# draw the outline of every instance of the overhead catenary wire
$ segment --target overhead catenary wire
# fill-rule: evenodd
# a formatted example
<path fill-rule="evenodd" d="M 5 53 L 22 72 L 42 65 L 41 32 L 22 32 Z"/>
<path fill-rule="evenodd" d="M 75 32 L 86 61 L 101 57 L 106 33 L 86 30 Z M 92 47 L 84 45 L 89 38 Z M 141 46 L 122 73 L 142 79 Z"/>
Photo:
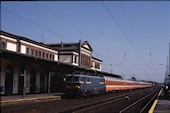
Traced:
<path fill-rule="evenodd" d="M 44 6 L 37 2 L 38 6 L 44 10 L 45 10 L 49 13 L 55 17 L 59 18 L 66 24 L 76 31 L 80 33 L 82 38 L 83 36 L 82 35 L 84 35 L 88 37 L 94 37 L 92 36 L 91 36 L 88 34 L 82 31 L 74 25 L 69 22 L 65 19 L 57 15 L 55 15 L 57 14 L 53 12 L 48 8 Z M 101 45 L 105 48 L 103 49 L 107 49 L 111 51 L 112 52 L 119 53 L 123 54 L 124 52 L 125 51 L 122 52 L 114 50 L 111 48 L 105 45 L 97 40 L 93 39 L 95 38 L 89 38 L 92 40 L 97 44 L 101 46 Z"/>
<path fill-rule="evenodd" d="M 105 9 L 110 16 L 113 21 L 117 26 L 127 40 L 132 47 L 140 58 L 145 64 L 147 64 L 146 66 L 149 68 L 147 68 L 149 72 L 150 71 L 153 69 L 145 62 L 145 61 L 139 52 L 136 48 L 133 43 L 129 38 L 128 36 L 119 24 L 110 11 L 104 3 L 105 2 L 101 1 L 102 4 Z M 145 74 L 146 76 L 146 73 Z"/>
<path fill-rule="evenodd" d="M 138 35 L 136 30 L 131 21 L 130 20 L 130 19 L 124 7 L 123 6 L 123 5 L 120 0 L 119 3 L 126 17 L 128 22 L 129 22 L 131 28 L 134 32 L 136 36 L 136 37 L 140 43 L 143 48 L 143 50 L 150 50 L 150 55 L 149 53 L 150 59 L 150 67 L 153 67 L 150 69 L 154 70 L 154 65 L 152 63 L 152 57 L 151 52 L 152 54 L 151 49 L 152 49 L 158 46 L 162 45 L 162 43 L 156 44 L 147 49 L 148 48 L 144 47 L 144 45 L 140 39 L 139 35 Z M 153 74 L 156 75 L 158 78 L 158 74 Z M 150 71 L 152 70 L 149 71 L 154 73 L 154 71 Z M 167 41 L 169 41 L 168 39 Z"/>
<path fill-rule="evenodd" d="M 104 8 L 110 16 L 113 21 L 117 26 L 124 36 L 129 43 L 135 51 L 137 54 L 142 60 L 143 61 L 145 62 L 145 61 L 134 45 L 132 41 L 130 40 L 128 36 L 119 24 L 115 18 L 107 7 L 102 0 L 101 3 Z M 146 63 L 146 64 L 147 64 L 148 63 Z M 150 67 L 149 66 L 149 68 L 150 68 Z"/>
<path fill-rule="evenodd" d="M 93 37 L 88 34 L 82 31 L 72 24 L 63 18 L 57 15 L 56 14 L 56 13 L 52 11 L 47 7 L 44 6 L 37 2 L 38 6 L 44 10 L 47 10 L 45 11 L 49 13 L 47 14 L 51 14 L 51 15 L 60 19 L 66 24 L 76 31 L 81 34 L 81 38 L 82 37 L 84 37 L 82 35 L 88 36 L 86 37 Z M 103 45 L 105 44 L 98 42 L 100 41 L 93 39 L 95 38 L 91 38 L 91 40 L 92 40 L 97 44 L 101 46 L 102 44 L 102 48 L 103 46 L 105 50 L 106 49 L 110 50 L 110 52 L 119 53 L 124 54 L 124 52 L 117 51 L 110 48 L 111 47 L 106 47 L 106 45 Z M 107 55 L 99 55 L 106 59 L 111 59 L 109 60 L 114 63 L 116 64 L 116 63 L 112 61 L 114 60 L 109 58 L 111 57 L 107 57 Z M 93 53 L 99 54 L 97 52 L 93 51 Z M 117 55 L 116 53 L 115 55 Z"/>
<path fill-rule="evenodd" d="M 144 45 L 140 39 L 139 34 L 138 36 L 137 32 L 132 23 L 130 20 L 130 19 L 122 3 L 121 2 L 120 0 L 119 3 L 125 15 L 125 17 L 126 17 L 128 22 L 136 37 L 134 38 L 137 38 L 144 50 L 145 49 L 146 49 L 144 46 Z M 149 54 L 150 58 L 149 57 L 150 61 L 150 68 L 151 69 L 153 70 L 154 67 L 153 66 L 151 62 L 151 53 L 152 53 L 150 50 L 150 56 Z M 150 73 L 150 75 L 152 71 L 153 73 L 153 71 L 150 70 Z"/>
<path fill-rule="evenodd" d="M 105 49 L 109 49 L 107 48 L 106 48 L 105 47 L 109 45 L 103 46 L 104 44 L 102 42 L 98 43 L 98 42 L 95 44 L 99 44 L 104 47 L 104 48 Z M 108 56 L 105 54 L 100 54 L 101 57 L 102 55 L 107 56 L 104 58 L 108 57 L 110 56 Z M 81 33 L 85 35 L 86 33 L 83 32 Z M 110 52 L 114 53 L 111 51 L 107 51 L 110 53 Z M 93 39 L 94 41 L 94 38 L 90 38 Z M 110 47 L 109 50 L 111 50 L 111 49 Z M 79 31 L 81 30 L 79 29 L 78 29 Z M 115 52 L 114 49 L 113 51 Z M 73 27 L 75 27 L 74 25 Z M 140 51 L 139 49 L 138 51 Z M 123 51 L 122 53 L 124 53 Z M 126 53 L 128 53 L 127 51 Z M 113 58 L 112 60 L 114 60 Z M 18 12 L 18 14 L 19 14 L 19 13 Z M 66 20 L 66 22 L 67 22 L 67 21 Z M 88 35 L 89 34 L 87 34 L 87 35 Z M 95 42 L 96 42 L 96 41 L 95 40 Z M 111 58 L 112 57 L 110 57 L 110 58 Z M 102 44 L 103 44 L 103 45 L 102 45 Z"/>
<path fill-rule="evenodd" d="M 125 9 L 122 3 L 121 2 L 120 0 L 119 3 L 126 17 L 128 22 L 136 37 L 140 43 L 144 50 L 145 49 L 146 49 L 138 34 L 136 30 L 129 17 L 128 14 Z"/>
<path fill-rule="evenodd" d="M 133 43 L 129 38 L 122 28 L 116 20 L 110 11 L 104 3 L 105 2 L 101 2 L 103 6 L 110 16 L 111 18 L 118 27 L 119 29 L 127 40 L 136 52 L 140 57 L 141 57 L 141 56 L 138 51 L 135 47 Z M 142 57 L 142 59 L 143 59 L 143 58 Z"/>
<path fill-rule="evenodd" d="M 61 37 L 65 39 L 66 40 L 70 41 L 70 40 L 65 38 L 65 37 L 55 33 L 56 32 L 51 31 L 48 29 L 34 22 L 30 21 L 30 20 L 15 13 L 2 7 L 1 8 L 7 12 L 16 16 L 19 18 L 21 18 L 21 19 L 30 23 L 33 24 L 33 25 L 38 27 L 46 31 L 51 33 L 56 36 L 59 36 L 61 39 Z M 102 56 L 106 58 L 105 56 L 101 55 Z M 107 57 L 107 59 L 108 59 L 108 58 Z"/>
<path fill-rule="evenodd" d="M 23 20 L 24 20 L 34 25 L 35 26 L 36 26 L 54 35 L 58 37 L 66 40 L 70 42 L 72 41 L 70 40 L 65 37 L 50 30 L 34 22 L 30 21 L 30 20 L 15 13 L 2 7 L 0 8 L 7 12 L 16 16 L 22 19 Z"/>

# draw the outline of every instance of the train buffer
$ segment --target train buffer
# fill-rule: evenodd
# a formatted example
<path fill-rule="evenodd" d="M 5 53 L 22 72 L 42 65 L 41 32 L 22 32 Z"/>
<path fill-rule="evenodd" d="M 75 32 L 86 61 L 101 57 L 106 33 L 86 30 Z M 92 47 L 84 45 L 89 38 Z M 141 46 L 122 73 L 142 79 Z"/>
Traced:
<path fill-rule="evenodd" d="M 170 97 L 165 97 L 164 94 L 163 90 L 161 89 L 158 95 L 158 99 L 155 100 L 153 104 L 148 113 L 170 113 Z"/>
<path fill-rule="evenodd" d="M 61 99 L 61 95 L 63 95 L 63 93 L 51 93 L 49 96 L 46 92 L 45 94 L 28 94 L 24 97 L 21 95 L 15 95 L 5 96 L 1 96 L 1 106 L 14 104 L 18 103 L 31 102 L 40 102 L 44 101 L 57 100 Z"/>

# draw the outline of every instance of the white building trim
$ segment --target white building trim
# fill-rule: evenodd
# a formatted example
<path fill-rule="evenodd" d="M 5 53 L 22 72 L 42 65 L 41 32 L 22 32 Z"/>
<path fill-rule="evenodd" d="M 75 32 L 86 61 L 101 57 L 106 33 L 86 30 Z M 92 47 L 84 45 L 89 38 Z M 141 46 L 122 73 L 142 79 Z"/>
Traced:
<path fill-rule="evenodd" d="M 7 39 L 12 41 L 17 42 L 17 40 L 3 35 L 0 35 L 1 38 Z"/>
<path fill-rule="evenodd" d="M 21 40 L 19 41 L 22 42 L 22 43 L 30 45 L 36 47 L 49 51 L 53 52 L 58 54 L 58 51 L 57 51 L 43 47 L 38 45 L 34 44 Z"/>

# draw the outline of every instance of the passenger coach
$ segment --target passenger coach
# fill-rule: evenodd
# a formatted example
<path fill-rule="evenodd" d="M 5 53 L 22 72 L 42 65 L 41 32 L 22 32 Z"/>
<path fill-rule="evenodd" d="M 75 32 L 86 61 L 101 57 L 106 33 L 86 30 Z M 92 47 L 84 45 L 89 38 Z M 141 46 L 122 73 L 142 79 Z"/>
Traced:
<path fill-rule="evenodd" d="M 137 89 L 150 87 L 153 85 L 150 83 L 145 82 L 133 81 L 120 79 L 112 77 L 104 76 L 105 82 L 106 92 L 109 92 L 122 90 Z"/>

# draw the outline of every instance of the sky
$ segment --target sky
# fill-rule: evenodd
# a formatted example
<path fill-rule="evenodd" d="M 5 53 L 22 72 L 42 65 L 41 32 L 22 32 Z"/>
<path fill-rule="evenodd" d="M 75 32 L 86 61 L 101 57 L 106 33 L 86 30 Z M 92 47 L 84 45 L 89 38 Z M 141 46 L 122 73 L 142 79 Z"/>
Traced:
<path fill-rule="evenodd" d="M 169 55 L 170 31 L 170 1 L 62 1 L 55 2 L 53 1 L 48 2 L 46 1 L 40 2 L 1 2 L 1 30 L 17 35 L 22 36 L 40 42 L 48 43 L 73 42 L 77 42 L 80 40 L 89 42 L 93 49 L 93 56 L 102 60 L 103 61 L 102 66 L 103 71 L 120 75 L 125 79 L 129 79 L 134 77 L 138 80 L 144 80 L 160 82 L 164 82 L 168 53 Z"/>

